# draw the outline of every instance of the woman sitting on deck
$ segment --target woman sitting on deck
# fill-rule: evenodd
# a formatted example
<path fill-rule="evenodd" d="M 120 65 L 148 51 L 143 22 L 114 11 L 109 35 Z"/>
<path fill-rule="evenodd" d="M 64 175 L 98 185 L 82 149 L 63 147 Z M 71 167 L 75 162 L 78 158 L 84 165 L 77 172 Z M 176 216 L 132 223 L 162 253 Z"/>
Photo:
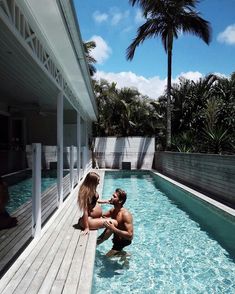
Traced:
<path fill-rule="evenodd" d="M 94 172 L 89 172 L 85 178 L 80 188 L 78 195 L 78 203 L 80 208 L 83 212 L 83 216 L 79 219 L 78 223 L 80 227 L 84 230 L 84 234 L 89 233 L 89 230 L 94 230 L 104 228 L 104 223 L 107 219 L 102 218 L 102 210 L 99 204 L 109 203 L 109 200 L 99 200 L 99 196 L 96 190 L 100 180 L 100 178 L 98 174 Z M 117 221 L 113 219 L 108 220 L 115 226 L 118 225 Z"/>
<path fill-rule="evenodd" d="M 7 184 L 4 182 L 3 181 L 1 177 L 0 179 L 0 230 L 13 227 L 17 225 L 17 220 L 15 217 L 11 217 L 5 208 L 9 199 L 9 194 Z"/>

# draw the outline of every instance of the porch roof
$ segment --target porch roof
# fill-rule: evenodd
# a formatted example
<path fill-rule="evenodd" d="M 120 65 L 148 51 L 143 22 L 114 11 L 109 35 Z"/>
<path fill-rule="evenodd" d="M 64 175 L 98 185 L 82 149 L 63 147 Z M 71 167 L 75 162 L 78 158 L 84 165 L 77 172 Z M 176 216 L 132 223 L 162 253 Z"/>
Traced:
<path fill-rule="evenodd" d="M 83 48 L 83 43 L 81 37 L 74 7 L 73 1 L 61 0 L 56 1 L 40 0 L 25 0 L 21 1 L 13 0 L 10 1 L 6 0 L 1 2 L 0 9 L 0 64 L 2 69 L 0 75 L 1 80 L 0 85 L 1 100 L 22 107 L 22 102 L 30 107 L 37 106 L 40 111 L 47 110 L 52 111 L 56 109 L 56 98 L 58 93 L 63 90 L 66 96 L 65 109 L 80 109 L 82 116 L 95 121 L 97 114 L 97 108 Z"/>

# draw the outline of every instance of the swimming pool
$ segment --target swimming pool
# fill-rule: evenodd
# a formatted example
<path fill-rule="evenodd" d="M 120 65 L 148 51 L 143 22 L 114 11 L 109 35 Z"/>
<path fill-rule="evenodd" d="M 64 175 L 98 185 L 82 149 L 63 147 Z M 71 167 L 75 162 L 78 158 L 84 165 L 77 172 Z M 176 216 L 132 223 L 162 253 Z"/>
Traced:
<path fill-rule="evenodd" d="M 109 198 L 115 188 L 120 187 L 127 191 L 128 197 L 126 207 L 133 213 L 135 234 L 133 242 L 126 250 L 132 256 L 125 258 L 117 257 L 110 259 L 104 255 L 113 246 L 110 239 L 97 247 L 94 272 L 93 294 L 110 293 L 114 294 L 123 293 L 144 293 L 148 294 L 163 293 L 235 293 L 235 222 L 233 217 L 229 217 L 211 206 L 179 189 L 158 176 L 153 177 L 151 173 L 119 172 L 108 172 L 105 176 L 103 198 Z"/>
<path fill-rule="evenodd" d="M 13 212 L 23 204 L 25 203 L 31 198 L 32 194 L 32 179 L 30 174 L 28 174 L 26 178 L 15 184 L 10 186 L 9 187 L 10 200 L 9 201 L 6 208 L 9 213 Z M 57 176 L 56 171 L 52 170 L 53 171 L 43 171 L 41 181 L 41 191 L 42 193 L 50 187 L 56 184 L 57 180 Z M 69 172 L 64 172 L 64 177 L 67 173 Z"/>

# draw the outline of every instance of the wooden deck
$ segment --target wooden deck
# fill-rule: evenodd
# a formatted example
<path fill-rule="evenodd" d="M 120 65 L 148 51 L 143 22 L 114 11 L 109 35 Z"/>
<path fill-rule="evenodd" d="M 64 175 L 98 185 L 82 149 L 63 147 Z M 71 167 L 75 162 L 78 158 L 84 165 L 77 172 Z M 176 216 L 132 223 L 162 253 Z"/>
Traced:
<path fill-rule="evenodd" d="M 17 259 L 10 268 L 3 276 L 0 281 L 0 293 L 10 294 L 11 293 L 44 293 L 42 294 L 51 293 L 81 293 L 83 294 L 90 293 L 91 289 L 96 245 L 97 231 L 93 231 L 87 236 L 82 235 L 80 229 L 73 228 L 81 214 L 78 208 L 77 201 L 77 197 L 78 185 L 72 193 L 64 202 L 60 208 L 56 211 L 42 229 L 41 237 L 37 239 L 33 239 L 22 253 L 17 255 Z M 1 243 L 1 248 L 10 248 L 9 254 L 15 253 L 14 249 L 17 243 L 23 238 L 25 234 L 31 233 L 31 214 L 22 213 L 22 220 L 14 230 L 22 226 L 18 233 L 19 236 L 8 243 L 4 239 Z M 44 217 L 47 218 L 46 208 L 48 205 L 45 199 L 45 204 L 43 204 Z M 101 174 L 101 182 L 100 187 L 102 187 L 103 179 L 103 174 Z M 5 257 L 1 255 L 1 265 Z M 24 224 L 24 218 L 29 220 Z M 16 232 L 11 231 L 14 236 Z"/>
<path fill-rule="evenodd" d="M 11 264 L 28 244 L 32 239 L 32 204 L 30 199 L 29 201 L 20 207 L 13 215 L 17 217 L 18 221 L 18 225 L 14 228 L 2 230 L 0 232 L 0 275 L 1 277 Z M 42 224 L 44 225 L 48 219 L 57 208 L 57 187 L 58 186 L 54 185 L 42 194 Z M 64 177 L 63 182 L 63 190 L 64 198 L 69 194 L 70 190 L 69 174 Z"/>

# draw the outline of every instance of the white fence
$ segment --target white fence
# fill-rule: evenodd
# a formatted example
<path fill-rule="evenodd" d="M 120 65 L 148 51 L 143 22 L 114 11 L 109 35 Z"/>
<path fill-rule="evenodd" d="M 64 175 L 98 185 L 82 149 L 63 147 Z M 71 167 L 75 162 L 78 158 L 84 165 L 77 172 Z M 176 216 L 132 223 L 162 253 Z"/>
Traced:
<path fill-rule="evenodd" d="M 98 137 L 95 140 L 94 155 L 94 159 L 99 168 L 109 168 L 120 169 L 125 165 L 122 163 L 129 163 L 129 167 L 132 169 L 151 169 L 153 164 L 155 145 L 155 137 Z"/>

